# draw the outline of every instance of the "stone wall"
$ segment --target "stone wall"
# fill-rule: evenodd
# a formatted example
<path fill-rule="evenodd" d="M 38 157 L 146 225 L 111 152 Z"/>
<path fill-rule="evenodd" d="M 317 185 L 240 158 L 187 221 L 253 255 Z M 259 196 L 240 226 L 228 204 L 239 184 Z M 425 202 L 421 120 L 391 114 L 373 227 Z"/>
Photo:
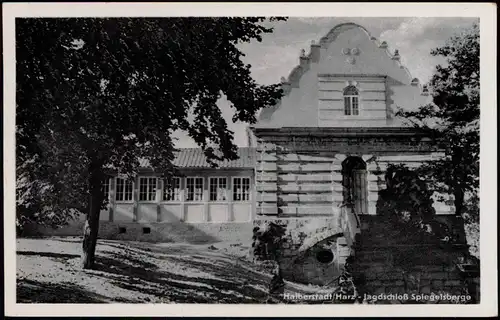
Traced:
<path fill-rule="evenodd" d="M 317 217 L 326 216 L 336 213 L 343 200 L 342 163 L 349 156 L 359 157 L 365 162 L 367 174 L 367 210 L 366 214 L 375 215 L 379 191 L 385 188 L 385 173 L 389 164 L 403 164 L 411 168 L 421 165 L 425 161 L 436 159 L 441 155 L 425 139 L 412 136 L 363 137 L 361 132 L 359 136 L 321 136 L 321 129 L 307 136 L 279 135 L 267 135 L 258 137 L 256 175 L 256 215 L 282 217 Z M 435 207 L 438 214 L 453 214 L 453 203 L 448 200 L 440 203 L 436 202 Z"/>
<path fill-rule="evenodd" d="M 332 215 L 336 204 L 340 203 L 342 199 L 342 186 L 332 183 L 337 176 L 333 170 L 338 170 L 333 165 L 333 159 L 328 156 L 310 154 L 308 155 L 294 153 L 280 152 L 274 149 L 267 149 L 261 145 L 258 152 L 257 172 L 256 176 L 257 196 L 257 215 L 278 215 L 283 217 L 298 216 L 319 216 Z"/>
<path fill-rule="evenodd" d="M 286 230 L 281 242 L 280 257 L 279 261 L 282 269 L 282 275 L 287 280 L 304 283 L 309 283 L 321 285 L 327 285 L 333 283 L 334 279 L 339 276 L 343 269 L 346 257 L 349 256 L 350 252 L 342 232 L 341 225 L 339 217 L 335 219 L 329 218 L 315 218 L 258 219 L 254 221 L 254 226 L 263 229 L 268 223 L 272 222 L 281 226 Z M 328 251 L 334 254 L 331 261 L 323 262 L 319 261 L 317 256 L 320 251 Z M 255 256 L 255 260 L 262 260 L 261 256 Z"/>
<path fill-rule="evenodd" d="M 248 244 L 251 240 L 252 234 L 252 223 L 184 223 L 180 222 L 174 223 L 149 223 L 127 222 L 113 222 L 101 221 L 99 229 L 99 238 L 103 239 L 107 239 L 154 242 L 196 243 L 207 243 L 224 242 Z M 83 222 L 80 221 L 58 229 L 47 228 L 33 225 L 28 227 L 26 231 L 26 236 L 81 236 L 83 231 Z"/>
<path fill-rule="evenodd" d="M 339 236 L 318 238 L 318 230 L 310 230 L 301 234 L 302 224 L 328 224 L 329 219 L 340 221 L 341 207 L 344 200 L 344 193 L 342 163 L 348 156 L 360 157 L 366 165 L 366 186 L 367 212 L 362 212 L 375 218 L 379 191 L 385 189 L 385 174 L 389 164 L 404 164 L 411 168 L 438 157 L 439 155 L 429 141 L 411 132 L 394 132 L 398 134 L 356 132 L 356 135 L 338 132 L 334 135 L 329 135 L 321 129 L 305 133 L 296 128 L 297 134 L 277 129 L 264 134 L 257 134 L 256 197 L 256 225 L 268 220 L 285 224 L 289 233 L 285 237 L 283 244 L 284 248 L 283 263 L 286 267 L 283 274 L 291 280 L 325 284 L 340 272 L 350 249 Z M 327 238 L 331 247 L 335 247 L 335 267 L 325 266 L 314 259 L 315 252 L 324 245 Z M 446 205 L 439 206 L 438 213 L 452 213 Z M 303 246 L 308 243 L 309 248 L 303 251 Z M 339 235 L 345 231 L 339 228 Z"/>
<path fill-rule="evenodd" d="M 420 242 L 404 243 L 392 235 L 388 235 L 387 229 L 392 226 L 372 217 L 362 217 L 362 224 L 361 239 L 354 249 L 355 253 L 353 267 L 358 290 L 362 294 L 373 295 L 388 294 L 408 294 L 408 300 L 396 299 L 388 299 L 376 303 L 416 303 L 411 299 L 411 295 L 447 294 L 463 297 L 462 303 L 479 301 L 479 290 L 478 277 L 466 277 L 456 265 L 467 255 L 468 248 L 463 233 L 459 229 L 459 221 L 453 217 L 437 217 L 441 222 L 448 224 L 454 234 L 459 234 L 454 244 L 448 244 L 438 241 L 424 240 Z M 468 281 L 473 283 L 473 287 L 467 286 Z M 438 303 L 451 303 L 451 301 L 442 301 Z"/>
<path fill-rule="evenodd" d="M 464 284 L 463 279 L 459 271 L 453 263 L 461 253 L 458 251 L 450 251 L 440 250 L 434 246 L 424 245 L 414 245 L 410 247 L 387 246 L 380 248 L 363 249 L 356 253 L 356 266 L 362 270 L 365 282 L 363 286 L 365 292 L 370 294 L 391 293 L 408 293 L 413 292 L 426 294 L 435 293 L 442 291 L 457 295 L 463 294 Z M 397 260 L 406 255 L 413 251 L 419 252 L 420 259 L 411 260 L 411 265 L 405 261 Z"/>

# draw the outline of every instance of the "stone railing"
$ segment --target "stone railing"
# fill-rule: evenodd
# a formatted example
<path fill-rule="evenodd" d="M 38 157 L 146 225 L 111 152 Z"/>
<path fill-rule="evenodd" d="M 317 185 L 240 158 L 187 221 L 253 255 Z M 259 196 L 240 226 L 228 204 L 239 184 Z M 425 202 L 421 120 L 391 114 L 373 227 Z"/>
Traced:
<path fill-rule="evenodd" d="M 354 209 L 352 205 L 344 203 L 340 206 L 341 210 L 342 229 L 348 245 L 351 247 L 353 246 L 356 240 L 356 235 L 360 233 L 360 220 Z"/>

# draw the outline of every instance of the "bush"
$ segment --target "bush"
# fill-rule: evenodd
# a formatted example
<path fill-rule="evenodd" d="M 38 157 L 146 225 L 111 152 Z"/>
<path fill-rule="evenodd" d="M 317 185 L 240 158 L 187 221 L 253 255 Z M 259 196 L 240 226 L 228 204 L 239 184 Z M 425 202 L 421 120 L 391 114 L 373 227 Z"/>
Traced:
<path fill-rule="evenodd" d="M 424 221 L 428 221 L 435 215 L 435 211 L 432 206 L 433 202 L 432 197 L 433 191 L 429 189 L 425 180 L 419 177 L 418 172 L 410 169 L 402 165 L 396 165 L 390 164 L 386 170 L 385 180 L 387 188 L 379 192 L 379 198 L 377 204 L 377 211 L 380 215 L 397 220 Z"/>
<path fill-rule="evenodd" d="M 384 237 L 397 237 L 398 242 L 403 243 L 428 242 L 426 243 L 441 242 L 447 243 L 453 242 L 456 237 L 447 225 L 434 219 L 436 213 L 433 207 L 433 201 L 432 197 L 434 190 L 430 188 L 426 180 L 420 177 L 418 169 L 414 170 L 408 168 L 403 165 L 394 165 L 392 164 L 388 166 L 385 177 L 387 188 L 383 190 L 379 191 L 379 197 L 377 203 L 377 209 L 381 216 L 385 217 L 388 224 L 387 231 Z"/>
<path fill-rule="evenodd" d="M 286 231 L 286 227 L 280 225 L 274 222 L 265 222 L 262 226 L 253 228 L 253 241 L 252 245 L 254 258 L 257 260 L 270 260 L 277 261 L 281 256 L 281 244 Z"/>

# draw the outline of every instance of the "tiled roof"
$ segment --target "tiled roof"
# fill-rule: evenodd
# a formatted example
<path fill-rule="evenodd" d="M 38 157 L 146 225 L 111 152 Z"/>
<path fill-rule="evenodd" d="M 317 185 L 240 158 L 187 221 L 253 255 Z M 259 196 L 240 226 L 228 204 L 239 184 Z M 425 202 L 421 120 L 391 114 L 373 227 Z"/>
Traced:
<path fill-rule="evenodd" d="M 180 148 L 173 163 L 176 166 L 180 168 L 210 168 L 210 165 L 206 162 L 206 158 L 201 148 Z M 222 161 L 216 161 L 220 168 L 254 168 L 256 161 L 256 149 L 248 147 L 239 147 L 237 153 L 240 159 L 229 161 L 228 160 Z M 140 162 L 140 167 L 148 167 L 150 166 L 148 161 L 143 158 Z"/>

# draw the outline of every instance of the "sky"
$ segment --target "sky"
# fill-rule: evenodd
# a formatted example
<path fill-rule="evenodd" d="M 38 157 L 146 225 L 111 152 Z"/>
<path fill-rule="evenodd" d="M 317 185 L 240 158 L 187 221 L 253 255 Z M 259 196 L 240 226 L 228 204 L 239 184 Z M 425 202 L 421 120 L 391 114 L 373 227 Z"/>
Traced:
<path fill-rule="evenodd" d="M 299 63 L 299 57 L 301 49 L 309 52 L 311 41 L 319 42 L 320 38 L 326 35 L 332 28 L 341 23 L 351 22 L 356 23 L 366 28 L 372 36 L 388 43 L 388 48 L 392 53 L 397 48 L 401 56 L 401 61 L 409 70 L 413 78 L 419 78 L 422 84 L 429 81 L 437 64 L 444 63 L 440 57 L 434 57 L 430 55 L 430 50 L 444 45 L 450 37 L 478 21 L 474 18 L 429 18 L 425 17 L 385 18 L 381 17 L 373 18 L 363 17 L 357 18 L 323 17 L 319 18 L 309 17 L 305 18 L 293 17 L 284 22 L 273 23 L 274 33 L 264 35 L 262 42 L 252 42 L 239 45 L 240 50 L 245 53 L 244 62 L 250 64 L 253 78 L 260 84 L 264 85 L 278 83 L 281 77 L 287 78 L 292 69 Z M 221 99 L 218 104 L 230 130 L 234 132 L 234 144 L 243 147 L 248 145 L 246 129 L 248 124 L 239 122 L 234 124 L 231 119 L 233 112 L 227 100 Z M 198 146 L 187 135 L 182 132 L 175 133 L 177 140 L 176 146 L 181 148 Z"/>

